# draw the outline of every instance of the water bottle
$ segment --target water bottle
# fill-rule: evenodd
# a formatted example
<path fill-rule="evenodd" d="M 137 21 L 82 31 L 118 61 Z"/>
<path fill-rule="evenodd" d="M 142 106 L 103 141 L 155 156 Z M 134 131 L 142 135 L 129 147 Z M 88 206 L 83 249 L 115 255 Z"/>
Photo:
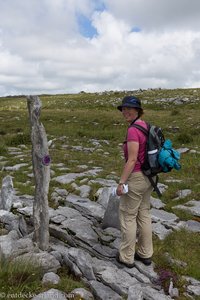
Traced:
<path fill-rule="evenodd" d="M 148 151 L 148 158 L 149 164 L 151 168 L 157 168 L 158 166 L 158 158 L 157 160 L 158 156 L 158 149 L 153 149 L 155 150 Z"/>

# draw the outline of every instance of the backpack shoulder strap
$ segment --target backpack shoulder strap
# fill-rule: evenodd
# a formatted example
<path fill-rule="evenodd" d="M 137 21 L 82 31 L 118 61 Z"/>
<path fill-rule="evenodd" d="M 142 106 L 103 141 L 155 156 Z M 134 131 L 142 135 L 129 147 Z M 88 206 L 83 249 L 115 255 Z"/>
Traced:
<path fill-rule="evenodd" d="M 147 126 L 148 129 L 147 129 L 142 126 L 138 124 L 134 124 L 136 123 L 130 125 L 132 126 L 129 127 L 134 127 L 138 129 L 143 132 L 147 137 L 149 133 L 149 129 L 150 125 L 147 123 L 146 122 Z"/>

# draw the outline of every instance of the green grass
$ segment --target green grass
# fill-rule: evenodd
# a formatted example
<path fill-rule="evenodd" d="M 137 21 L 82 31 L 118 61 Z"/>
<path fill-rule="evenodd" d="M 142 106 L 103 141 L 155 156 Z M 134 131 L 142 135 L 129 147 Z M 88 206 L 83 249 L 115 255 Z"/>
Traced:
<path fill-rule="evenodd" d="M 200 281 L 200 267 L 199 254 L 197 250 L 200 246 L 199 234 L 186 231 L 183 229 L 172 233 L 166 237 L 164 241 L 159 241 L 155 239 L 154 242 L 154 259 L 157 263 L 157 269 L 162 268 L 166 268 L 164 269 L 170 268 L 175 274 L 188 276 L 188 275 Z M 174 263 L 170 265 L 167 261 L 163 253 L 165 253 L 168 252 L 173 259 L 182 261 L 182 262 L 186 263 L 186 267 L 182 267 Z"/>
<path fill-rule="evenodd" d="M 50 154 L 53 164 L 63 163 L 65 167 L 69 168 L 69 171 L 59 171 L 55 166 L 51 166 L 55 173 L 54 177 L 69 172 L 83 172 L 78 165 L 87 165 L 89 170 L 94 166 L 104 169 L 96 176 L 103 178 L 119 178 L 124 163 L 122 158 L 121 145 L 125 138 L 127 125 L 121 114 L 116 108 L 125 92 L 107 92 L 99 94 L 95 93 L 87 93 L 60 95 L 41 95 L 40 98 L 42 102 L 41 121 L 44 125 L 48 136 L 48 140 L 53 140 L 53 146 L 50 150 Z M 200 107 L 200 89 L 186 89 L 164 90 L 159 89 L 141 91 L 135 93 L 144 103 L 144 119 L 163 128 L 165 137 L 171 139 L 175 148 L 185 147 L 200 152 L 200 121 L 199 117 Z M 34 194 L 34 181 L 26 175 L 32 172 L 29 168 L 31 164 L 31 152 L 30 127 L 26 99 L 25 97 L 5 97 L 0 99 L 0 156 L 5 156 L 8 161 L 7 166 L 25 162 L 30 165 L 16 172 L 0 171 L 0 182 L 7 174 L 14 177 L 14 185 L 21 194 Z M 199 234 L 192 233 L 182 230 L 171 233 L 163 242 L 154 237 L 154 260 L 158 270 L 167 269 L 178 277 L 176 285 L 180 288 L 184 285 L 179 276 L 186 274 L 200 280 L 200 269 L 197 257 L 199 253 Z M 199 200 L 200 194 L 199 184 L 200 164 L 200 153 L 186 153 L 181 155 L 181 172 L 173 171 L 169 173 L 160 175 L 160 182 L 164 183 L 168 179 L 179 179 L 181 183 L 166 183 L 168 187 L 161 200 L 166 204 L 166 210 L 174 213 L 183 221 L 195 219 L 190 213 L 172 208 L 176 205 L 185 203 L 193 199 Z M 184 97 L 191 99 L 189 103 L 178 105 L 154 102 L 158 99 Z M 26 155 L 23 161 L 8 153 L 8 147 L 19 147 L 24 143 L 28 149 L 21 151 Z M 172 258 L 186 262 L 187 266 L 185 270 L 179 267 L 171 265 L 165 260 L 164 252 L 169 252 Z M 182 189 L 191 189 L 193 193 L 184 199 L 174 200 L 177 191 Z M 70 192 L 75 192 L 70 184 L 64 186 L 51 180 L 49 196 L 56 187 L 65 188 Z M 96 201 L 96 192 L 99 188 L 99 184 L 93 184 L 90 196 L 91 200 Z M 80 146 L 94 149 L 94 151 L 87 152 L 74 150 L 74 146 Z M 63 286 L 67 285 L 70 275 L 66 273 L 66 281 Z M 24 183 L 30 179 L 30 184 L 24 187 Z M 100 143 L 100 146 L 93 144 L 94 140 Z M 75 181 L 79 185 L 82 177 Z M 181 294 L 180 299 L 188 299 Z M 38 290 L 43 289 L 38 283 Z"/>
<path fill-rule="evenodd" d="M 42 278 L 44 274 L 42 270 L 39 266 L 30 263 L 20 262 L 12 262 L 8 259 L 4 257 L 0 257 L 0 280 L 1 286 L 0 295 L 3 296 L 3 299 L 12 299 L 16 300 L 18 299 L 22 300 L 29 299 L 40 293 L 48 290 L 51 288 L 55 288 L 59 289 L 65 293 L 70 295 L 70 292 L 76 288 L 86 288 L 84 284 L 80 280 L 72 275 L 67 268 L 63 267 L 58 270 L 58 274 L 60 277 L 60 282 L 56 286 L 52 284 L 42 284 Z M 75 297 L 72 299 L 76 299 Z"/>
<path fill-rule="evenodd" d="M 42 287 L 41 283 L 42 271 L 38 266 L 36 266 L 29 264 L 14 263 L 9 261 L 9 260 L 4 257 L 1 257 L 0 262 L 0 275 L 1 289 L 1 293 L 4 293 L 6 295 L 24 294 L 25 295 L 31 293 L 35 293 L 39 292 Z M 23 297 L 19 299 L 25 299 L 25 297 Z M 14 297 L 15 300 L 18 297 Z"/>

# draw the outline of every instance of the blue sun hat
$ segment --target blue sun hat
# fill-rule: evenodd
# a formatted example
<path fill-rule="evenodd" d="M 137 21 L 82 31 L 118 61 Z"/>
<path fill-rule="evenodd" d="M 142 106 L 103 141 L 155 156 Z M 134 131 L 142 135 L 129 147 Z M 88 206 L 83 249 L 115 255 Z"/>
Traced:
<path fill-rule="evenodd" d="M 117 107 L 118 110 L 122 111 L 122 108 L 125 107 L 135 108 L 142 109 L 141 105 L 141 101 L 137 98 L 134 96 L 125 96 L 122 100 L 122 104 Z"/>

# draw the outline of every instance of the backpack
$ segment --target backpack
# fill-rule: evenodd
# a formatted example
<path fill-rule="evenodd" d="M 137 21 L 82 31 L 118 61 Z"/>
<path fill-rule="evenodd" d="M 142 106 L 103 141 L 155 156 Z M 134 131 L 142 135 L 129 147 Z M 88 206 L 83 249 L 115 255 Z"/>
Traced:
<path fill-rule="evenodd" d="M 141 165 L 141 169 L 144 175 L 148 177 L 151 183 L 159 197 L 163 196 L 162 195 L 157 185 L 158 181 L 158 174 L 162 172 L 166 173 L 171 171 L 173 168 L 180 171 L 181 166 L 178 161 L 180 158 L 180 153 L 172 148 L 172 143 L 170 139 L 165 140 L 164 135 L 161 128 L 154 125 L 147 123 L 147 129 L 133 122 L 129 127 L 134 127 L 138 129 L 144 133 L 147 137 L 146 147 L 145 152 L 145 157 L 144 161 Z M 152 178 L 155 177 L 155 179 Z"/>

